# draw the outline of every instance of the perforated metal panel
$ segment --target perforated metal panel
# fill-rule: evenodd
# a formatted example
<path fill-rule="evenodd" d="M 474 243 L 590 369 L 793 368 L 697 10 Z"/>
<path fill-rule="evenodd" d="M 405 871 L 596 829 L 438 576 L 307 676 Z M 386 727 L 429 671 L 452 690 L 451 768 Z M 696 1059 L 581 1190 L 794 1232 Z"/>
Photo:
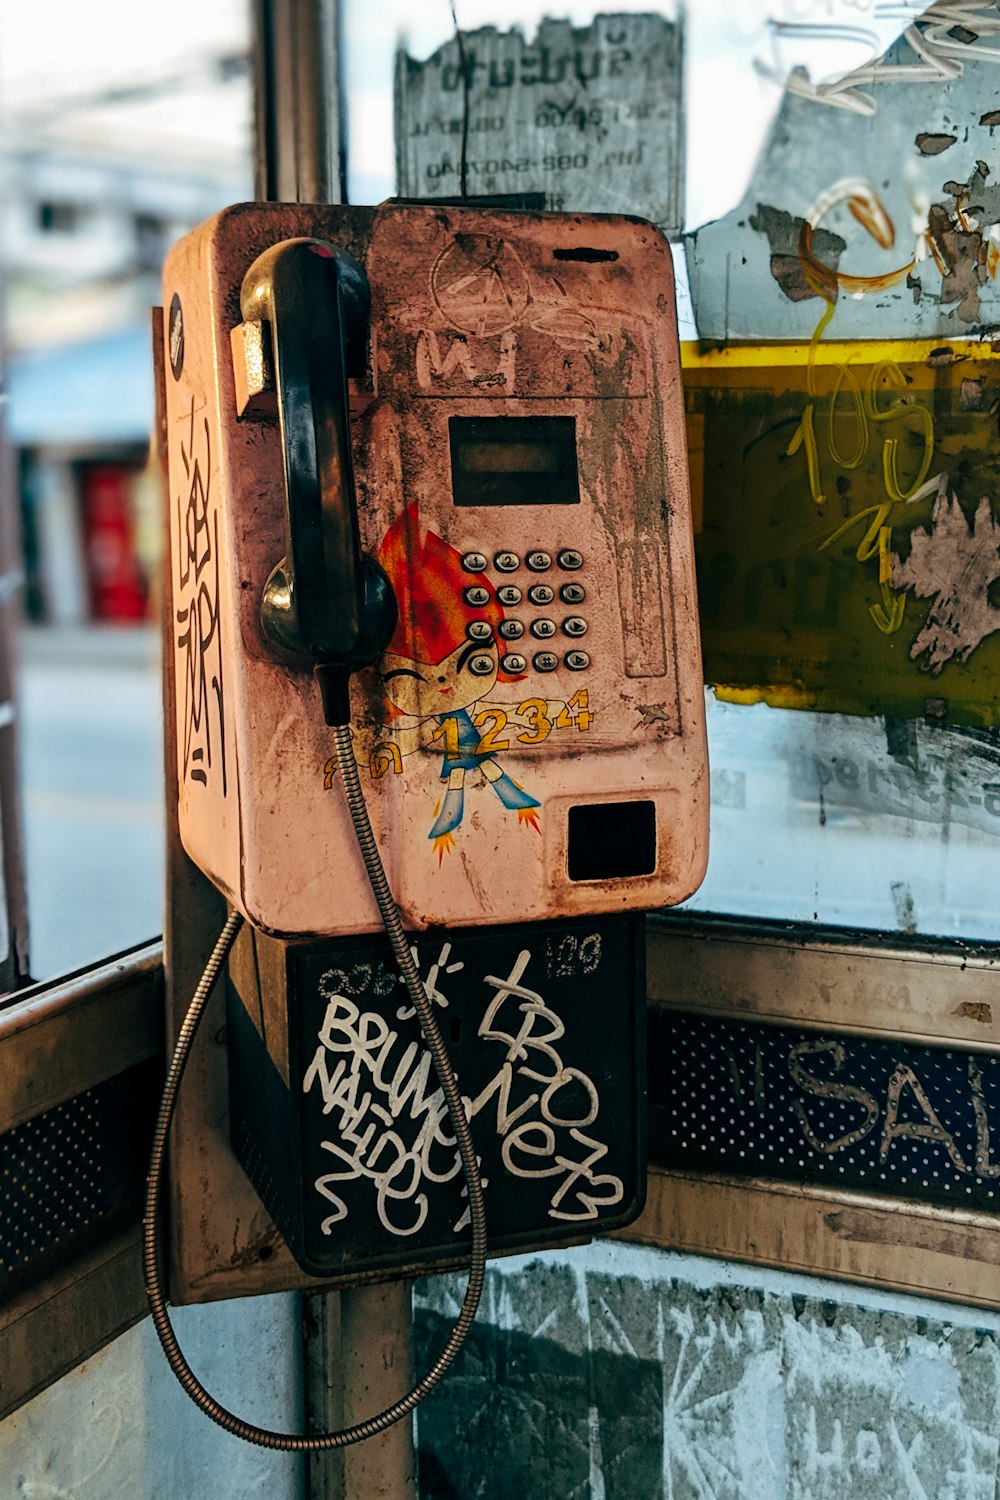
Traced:
<path fill-rule="evenodd" d="M 138 1198 L 151 1131 L 151 1108 L 156 1098 L 155 1076 L 145 1065 L 113 1079 L 31 1119 L 0 1136 L 0 1295 L 18 1288 L 138 1208 Z"/>
<path fill-rule="evenodd" d="M 664 1164 L 742 1175 L 812 1181 L 982 1209 L 1000 1207 L 1000 1056 L 928 1047 L 656 1011 L 650 1016 L 650 1156 Z"/>

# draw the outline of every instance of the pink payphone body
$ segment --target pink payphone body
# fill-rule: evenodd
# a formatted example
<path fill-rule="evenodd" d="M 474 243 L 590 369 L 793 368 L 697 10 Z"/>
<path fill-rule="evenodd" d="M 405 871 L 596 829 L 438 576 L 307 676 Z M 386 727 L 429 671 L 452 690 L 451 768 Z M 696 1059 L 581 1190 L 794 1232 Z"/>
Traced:
<path fill-rule="evenodd" d="M 387 204 L 377 209 L 254 205 L 230 208 L 180 242 L 166 263 L 167 402 L 180 833 L 188 853 L 256 927 L 280 936 L 368 933 L 381 925 L 343 800 L 304 640 L 331 640 L 368 590 L 390 584 L 397 614 L 385 652 L 350 680 L 350 720 L 374 830 L 396 901 L 408 927 L 487 925 L 661 907 L 687 898 L 702 879 L 707 853 L 708 780 L 683 413 L 669 247 L 656 229 L 637 220 Z M 370 560 L 347 578 L 334 561 L 346 551 Z M 313 475 L 317 504 L 295 500 L 302 472 Z"/>

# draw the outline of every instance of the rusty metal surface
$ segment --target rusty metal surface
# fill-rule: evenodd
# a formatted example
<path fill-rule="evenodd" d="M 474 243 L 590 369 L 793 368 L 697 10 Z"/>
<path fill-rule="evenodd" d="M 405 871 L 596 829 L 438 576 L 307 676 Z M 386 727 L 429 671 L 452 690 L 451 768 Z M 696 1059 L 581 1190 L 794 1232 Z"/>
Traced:
<path fill-rule="evenodd" d="M 796 924 L 676 915 L 649 925 L 647 956 L 650 1006 L 656 1011 L 803 1027 L 806 1039 L 786 1063 L 802 1097 L 791 1121 L 764 1119 L 766 1080 L 719 1043 L 707 1064 L 731 1088 L 743 1088 L 754 1128 L 772 1128 L 785 1156 L 801 1132 L 836 1165 L 836 1153 L 864 1133 L 826 1132 L 825 1104 L 854 1098 L 886 1153 L 901 1135 L 918 1155 L 944 1151 L 973 1184 L 973 1167 L 962 1158 L 944 1118 L 952 1108 L 975 1126 L 977 1166 L 992 1180 L 990 1125 L 981 1083 L 984 1060 L 998 1056 L 998 949 L 949 941 L 903 941 Z M 1000 1306 L 1000 1218 L 991 1213 L 917 1199 L 919 1179 L 899 1197 L 882 1190 L 876 1166 L 872 1192 L 753 1176 L 739 1177 L 651 1166 L 645 1213 L 619 1237 L 668 1248 L 798 1270 L 993 1307 Z M 887 1094 L 852 1088 L 844 1068 L 848 1047 L 863 1055 L 869 1042 L 873 1051 L 918 1057 L 914 1043 L 943 1052 L 953 1073 L 965 1058 L 969 1080 L 949 1102 L 908 1066 L 896 1067 Z M 833 1084 L 796 1061 L 800 1053 L 815 1060 L 819 1046 L 837 1074 Z M 653 1056 L 650 1088 L 655 1098 L 659 1076 Z M 721 1114 L 711 1127 L 717 1137 L 728 1128 Z"/>
<path fill-rule="evenodd" d="M 0 1097 L 0 1134 L 155 1055 L 161 1050 L 163 1021 L 162 944 L 152 943 L 77 976 L 27 990 L 0 1007 L 0 1047 L 3 1059 L 4 1088 Z"/>
<path fill-rule="evenodd" d="M 861 1194 L 774 1182 L 665 1171 L 654 1167 L 650 1172 L 647 1205 L 638 1222 L 613 1236 L 629 1241 L 725 1259 L 767 1265 L 990 1308 L 1000 1307 L 1000 1223 L 994 1216 Z"/>
<path fill-rule="evenodd" d="M 165 272 L 165 302 L 171 307 L 166 385 L 171 474 L 180 827 L 186 848 L 231 900 L 263 929 L 284 934 L 372 931 L 379 922 L 338 791 L 311 673 L 277 665 L 259 627 L 259 603 L 266 579 L 285 550 L 278 429 L 263 420 L 238 421 L 230 339 L 244 273 L 266 246 L 303 233 L 332 239 L 365 263 L 374 296 L 368 368 L 355 385 L 354 445 L 363 543 L 380 556 L 402 599 L 401 623 L 380 668 L 355 679 L 356 750 L 366 770 L 372 818 L 397 900 L 409 925 L 471 925 L 671 904 L 693 891 L 703 873 L 707 833 L 707 773 L 685 452 L 669 249 L 657 230 L 632 221 L 385 206 L 377 210 L 247 206 L 227 211 L 176 246 Z M 534 638 L 523 670 L 497 671 L 445 701 L 436 699 L 445 655 L 465 648 L 466 610 L 455 644 L 455 604 L 471 578 L 486 585 L 484 615 L 494 628 L 506 618 L 496 590 L 512 580 L 524 593 L 542 578 L 523 566 L 532 548 L 551 555 L 545 582 L 577 579 L 587 590 L 587 669 L 571 671 L 559 622 L 570 606 L 553 607 L 560 665 L 549 673 L 533 667 Z M 449 494 L 449 417 L 524 418 L 559 413 L 576 422 L 581 501 L 578 505 L 454 505 Z M 629 880 L 571 880 L 567 872 L 568 806 L 635 801 L 657 802 L 656 869 Z M 507 547 L 519 557 L 515 572 L 462 573 L 470 548 L 491 559 Z M 406 581 L 415 556 L 423 578 L 438 576 L 443 599 L 426 599 Z M 560 549 L 580 549 L 580 571 L 559 571 Z M 405 693 L 406 678 L 420 674 L 426 690 Z M 472 766 L 483 771 L 463 792 L 461 777 Z M 472 760 L 461 734 L 477 736 Z"/>
<path fill-rule="evenodd" d="M 880 1038 L 910 1040 L 930 1045 L 958 1045 L 966 1052 L 1000 1047 L 1000 952 L 995 947 L 948 941 L 900 940 L 787 923 L 684 916 L 649 923 L 647 944 L 648 990 L 650 1005 L 749 1020 L 769 1021 Z"/>

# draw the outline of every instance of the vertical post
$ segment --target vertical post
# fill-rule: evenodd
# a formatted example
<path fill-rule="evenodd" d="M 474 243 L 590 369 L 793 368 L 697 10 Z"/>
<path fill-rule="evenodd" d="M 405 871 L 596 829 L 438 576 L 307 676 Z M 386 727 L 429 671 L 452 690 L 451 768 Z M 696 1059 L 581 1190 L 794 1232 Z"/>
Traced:
<path fill-rule="evenodd" d="M 346 137 L 341 76 L 340 0 L 254 0 L 255 152 L 255 192 L 260 200 L 333 203 L 346 201 Z M 308 1429 L 316 1432 L 353 1424 L 380 1411 L 407 1392 L 412 1382 L 412 1316 L 409 1282 L 304 1297 L 302 1318 Z M 310 1455 L 307 1486 L 308 1500 L 416 1500 L 412 1418 L 360 1446 Z"/>
<path fill-rule="evenodd" d="M 413 1382 L 413 1354 L 411 1288 L 409 1281 L 373 1286 L 340 1293 L 341 1345 L 340 1353 L 343 1376 L 344 1419 L 348 1424 L 361 1420 L 406 1394 Z M 363 1496 L 367 1500 L 416 1500 L 416 1482 L 412 1418 L 404 1419 L 378 1438 L 343 1451 L 344 1500 Z"/>
<path fill-rule="evenodd" d="M 22 604 L 22 574 L 17 473 L 0 402 L 0 994 L 14 991 L 28 976 L 28 922 L 21 796 L 18 763 L 18 729 L 15 712 L 16 700 L 13 665 L 17 625 Z M 0 393 L 5 383 L 6 351 L 0 344 Z M 0 315 L 3 311 L 2 289 L 0 285 Z"/>
<path fill-rule="evenodd" d="M 258 200 L 333 204 L 346 201 L 346 132 L 341 81 L 341 21 L 339 0 L 254 0 L 255 160 L 255 190 Z"/>

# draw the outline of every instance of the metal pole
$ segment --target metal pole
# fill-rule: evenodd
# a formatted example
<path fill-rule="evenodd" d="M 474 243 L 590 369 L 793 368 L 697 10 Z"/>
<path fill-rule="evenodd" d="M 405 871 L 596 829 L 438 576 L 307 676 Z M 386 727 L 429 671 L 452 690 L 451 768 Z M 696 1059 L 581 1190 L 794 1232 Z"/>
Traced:
<path fill-rule="evenodd" d="M 414 1381 L 411 1292 L 410 1283 L 398 1282 L 340 1293 L 341 1349 L 345 1422 L 355 1422 L 389 1405 L 407 1392 Z M 344 1500 L 416 1500 L 416 1482 L 412 1419 L 398 1423 L 378 1438 L 343 1451 Z"/>
<path fill-rule="evenodd" d="M 18 764 L 19 731 L 15 715 L 14 658 L 22 601 L 23 574 L 20 561 L 19 486 L 13 451 L 7 439 L 5 418 L 6 342 L 0 333 L 0 994 L 16 990 L 28 977 L 28 920 L 23 835 L 23 813 Z M 4 321 L 4 285 L 0 280 L 0 330 Z"/>
<path fill-rule="evenodd" d="M 346 134 L 344 126 L 341 37 L 339 0 L 254 0 L 255 154 L 256 193 L 259 200 L 334 203 L 346 201 Z M 328 1430 L 372 1416 L 406 1393 L 413 1381 L 413 1325 L 409 1282 L 304 1297 L 302 1318 L 307 1416 L 310 1431 Z M 308 1500 L 417 1500 L 412 1419 L 406 1419 L 376 1438 L 346 1450 L 311 1455 L 307 1472 Z"/>
<path fill-rule="evenodd" d="M 337 203 L 346 201 L 346 133 L 341 82 L 341 24 L 339 0 L 254 0 L 255 162 L 255 190 L 258 200 L 294 202 Z"/>

